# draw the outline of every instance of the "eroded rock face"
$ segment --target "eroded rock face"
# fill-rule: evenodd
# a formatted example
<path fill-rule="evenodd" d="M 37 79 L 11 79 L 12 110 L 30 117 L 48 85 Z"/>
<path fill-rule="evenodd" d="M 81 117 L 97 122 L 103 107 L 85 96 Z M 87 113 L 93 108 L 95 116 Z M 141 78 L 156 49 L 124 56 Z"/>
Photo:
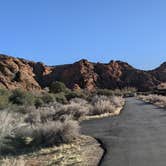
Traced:
<path fill-rule="evenodd" d="M 150 73 L 156 77 L 156 79 L 162 82 L 166 82 L 166 62 L 165 62 L 162 64 L 157 68 L 156 69 L 149 72 Z"/>
<path fill-rule="evenodd" d="M 166 62 L 164 63 L 158 68 L 154 70 L 148 71 L 137 70 L 128 64 L 120 61 L 111 61 L 107 64 L 99 63 L 91 63 L 84 59 L 79 61 L 72 64 L 55 66 L 51 67 L 47 66 L 40 62 L 36 63 L 31 61 L 28 61 L 23 59 L 15 58 L 4 55 L 0 55 L 0 86 L 10 89 L 21 88 L 28 90 L 41 90 L 46 87 L 50 86 L 52 82 L 57 81 L 61 81 L 65 83 L 69 88 L 74 89 L 78 89 L 82 88 L 87 90 L 92 91 L 97 88 L 106 88 L 111 89 L 129 87 L 135 87 L 141 91 L 146 91 L 151 90 L 155 88 L 163 82 L 166 82 Z"/>
<path fill-rule="evenodd" d="M 39 84 L 38 83 L 35 79 L 35 75 L 33 71 L 33 69 L 30 64 L 34 62 L 32 62 L 23 60 L 24 59 L 19 59 L 3 55 L 0 55 L 0 82 L 1 86 L 5 87 L 9 89 L 21 88 L 29 90 L 34 90 L 32 89 L 39 90 L 41 89 Z"/>

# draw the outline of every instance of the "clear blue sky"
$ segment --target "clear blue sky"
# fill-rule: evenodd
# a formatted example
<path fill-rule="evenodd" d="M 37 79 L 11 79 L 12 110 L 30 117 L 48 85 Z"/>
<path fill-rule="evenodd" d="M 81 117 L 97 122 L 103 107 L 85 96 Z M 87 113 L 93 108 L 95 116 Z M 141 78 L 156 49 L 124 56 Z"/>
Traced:
<path fill-rule="evenodd" d="M 126 61 L 138 68 L 147 69 L 151 69 L 159 65 L 161 62 L 166 61 L 166 0 L 0 0 L 0 53 L 8 54 L 13 56 L 20 57 L 36 61 L 42 61 L 49 65 L 71 63 L 83 58 L 96 62 L 108 62 L 112 59 Z"/>

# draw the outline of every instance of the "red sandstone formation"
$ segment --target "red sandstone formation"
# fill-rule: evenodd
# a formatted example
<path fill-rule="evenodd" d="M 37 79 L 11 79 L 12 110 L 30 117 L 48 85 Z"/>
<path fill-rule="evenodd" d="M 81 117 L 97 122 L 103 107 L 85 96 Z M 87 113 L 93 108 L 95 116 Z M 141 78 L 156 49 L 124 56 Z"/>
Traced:
<path fill-rule="evenodd" d="M 4 55 L 0 55 L 0 86 L 10 89 L 21 88 L 28 90 L 40 90 L 51 85 L 55 81 L 61 81 L 65 83 L 69 88 L 74 89 L 78 89 L 82 88 L 91 91 L 97 88 L 104 88 L 111 89 L 129 87 L 135 87 L 141 91 L 146 91 L 155 89 L 158 85 L 166 82 L 166 62 L 159 67 L 153 70 L 149 71 L 145 71 L 136 69 L 128 64 L 124 62 L 118 61 L 111 61 L 107 64 L 99 63 L 92 63 L 85 60 L 81 60 L 75 63 L 66 65 L 61 65 L 52 67 L 44 65 L 44 64 L 39 62 L 37 63 L 30 61 L 18 58 L 11 57 Z"/>

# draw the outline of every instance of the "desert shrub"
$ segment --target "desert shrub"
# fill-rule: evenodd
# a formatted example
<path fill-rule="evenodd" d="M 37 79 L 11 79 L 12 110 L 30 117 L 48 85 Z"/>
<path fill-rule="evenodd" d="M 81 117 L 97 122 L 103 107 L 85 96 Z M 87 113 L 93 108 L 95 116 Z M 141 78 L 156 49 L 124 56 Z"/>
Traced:
<path fill-rule="evenodd" d="M 54 102 L 55 99 L 53 94 L 48 93 L 44 93 L 41 98 L 44 103 L 47 104 Z"/>
<path fill-rule="evenodd" d="M 68 101 L 69 100 L 70 100 L 74 98 L 81 98 L 85 99 L 87 96 L 87 94 L 80 90 L 81 91 L 74 91 L 68 90 L 65 94 L 65 95 Z"/>
<path fill-rule="evenodd" d="M 10 92 L 9 91 L 4 89 L 0 89 L 0 110 L 3 109 L 7 108 L 9 105 L 9 100 Z"/>
<path fill-rule="evenodd" d="M 17 90 L 13 90 L 13 91 L 10 97 L 9 96 L 9 100 L 12 104 L 23 105 L 33 105 L 34 103 L 34 97 L 31 93 L 27 92 L 24 91 L 20 89 L 15 89 Z"/>
<path fill-rule="evenodd" d="M 20 114 L 20 116 L 24 116 L 25 115 L 33 110 L 35 113 L 36 107 L 33 105 L 11 105 L 10 108 L 11 111 L 12 109 L 12 112 Z"/>
<path fill-rule="evenodd" d="M 115 89 L 114 92 L 114 96 L 125 96 L 126 90 L 125 92 L 125 88 L 123 89 Z"/>
<path fill-rule="evenodd" d="M 101 101 L 97 101 L 94 105 L 93 112 L 93 114 L 98 115 L 99 114 L 110 113 L 114 112 L 115 108 L 109 100 L 99 100 Z"/>
<path fill-rule="evenodd" d="M 35 97 L 34 104 L 36 108 L 38 108 L 43 106 L 44 104 L 43 100 L 39 97 L 37 97 L 36 99 Z"/>
<path fill-rule="evenodd" d="M 27 113 L 24 120 L 25 122 L 30 124 L 33 125 L 37 124 L 38 123 L 45 123 L 45 122 L 54 120 L 54 117 L 56 113 L 57 111 L 58 113 L 58 109 L 56 110 L 57 109 L 53 109 L 55 108 L 51 106 L 47 106 L 45 107 L 41 107 L 37 109 L 34 110 L 33 108 L 27 112 Z M 58 119 L 61 117 L 56 118 Z"/>
<path fill-rule="evenodd" d="M 4 153 L 5 152 L 9 152 L 14 149 L 13 148 L 8 139 L 6 138 L 11 137 L 13 136 L 13 132 L 15 128 L 17 128 L 22 121 L 22 117 L 17 114 L 14 113 L 8 110 L 2 110 L 4 111 L 0 111 L 0 125 L 1 123 L 0 128 L 0 155 Z"/>
<path fill-rule="evenodd" d="M 111 99 L 111 101 L 115 107 L 121 107 L 123 105 L 124 101 L 124 99 L 122 97 L 118 96 L 112 96 Z"/>
<path fill-rule="evenodd" d="M 139 95 L 139 98 L 147 102 L 158 105 L 158 106 L 166 108 L 166 96 L 156 95 L 146 95 L 148 96 L 143 95 Z"/>
<path fill-rule="evenodd" d="M 69 102 L 67 100 L 64 92 L 59 92 L 61 93 L 57 93 L 54 95 L 55 99 L 57 102 L 65 104 Z"/>
<path fill-rule="evenodd" d="M 25 131 L 25 127 L 16 131 L 14 134 L 14 140 L 17 140 L 17 144 L 15 144 L 15 146 L 20 147 L 34 147 L 49 146 L 56 145 L 64 143 L 68 143 L 72 141 L 78 136 L 79 136 L 79 126 L 77 122 L 75 121 L 70 120 L 66 120 L 62 122 L 60 121 L 49 121 L 45 123 L 39 123 L 32 127 L 27 127 Z"/>
<path fill-rule="evenodd" d="M 5 143 L 5 138 L 7 135 L 11 135 L 11 131 L 12 127 L 11 124 L 13 119 L 8 112 L 9 111 L 1 111 L 0 114 L 0 125 L 1 123 L 0 128 L 0 154 L 1 152 L 4 147 L 6 142 Z"/>
<path fill-rule="evenodd" d="M 103 95 L 101 96 L 96 95 L 92 98 L 91 103 L 93 105 L 92 114 L 100 114 L 109 113 L 113 113 L 117 107 L 121 107 L 123 105 L 124 101 L 125 100 L 121 97 L 117 96 L 108 97 Z"/>
<path fill-rule="evenodd" d="M 59 114 L 60 110 L 62 109 L 58 107 L 65 107 L 59 103 L 55 104 L 54 102 L 54 106 L 46 107 L 42 107 L 38 109 L 34 107 L 24 114 L 16 114 L 19 116 L 14 116 L 14 114 L 8 114 L 7 110 L 1 113 L 0 111 L 0 124 L 1 122 L 0 131 L 0 153 L 4 155 L 4 154 L 9 153 L 17 153 L 27 151 L 26 148 L 33 150 L 34 149 L 43 146 L 49 146 L 56 145 L 64 143 L 68 143 L 70 142 L 79 135 L 79 123 L 71 119 L 73 118 L 65 112 L 61 112 L 61 114 Z M 55 108 L 59 108 L 56 111 Z M 21 121 L 19 118 L 17 117 L 21 117 Z"/>
<path fill-rule="evenodd" d="M 97 89 L 95 93 L 98 95 L 111 96 L 127 96 L 125 97 L 130 96 L 135 96 L 133 95 L 137 92 L 136 88 L 132 87 L 124 87 L 126 88 L 118 89 L 113 89 L 115 90 L 107 89 Z"/>
<path fill-rule="evenodd" d="M 76 98 L 71 100 L 70 103 L 66 104 L 65 105 L 57 102 L 51 103 L 40 108 L 36 109 L 36 111 L 28 112 L 33 115 L 30 115 L 30 119 L 36 117 L 36 114 L 39 114 L 40 118 L 42 121 L 43 122 L 51 120 L 56 120 L 63 119 L 65 115 L 66 116 L 70 117 L 70 119 L 78 120 L 82 117 L 88 114 L 90 109 L 91 109 L 91 105 L 86 101 L 85 100 Z M 32 121 L 34 121 L 33 119 Z"/>
<path fill-rule="evenodd" d="M 57 93 L 64 92 L 68 89 L 67 88 L 64 83 L 57 81 L 55 82 L 53 82 L 50 87 L 50 92 L 53 93 Z"/>
<path fill-rule="evenodd" d="M 124 87 L 126 88 L 122 89 L 122 92 L 123 96 L 127 97 L 131 97 L 135 96 L 135 95 L 137 91 L 137 89 L 133 87 Z"/>
<path fill-rule="evenodd" d="M 0 165 L 3 166 L 26 166 L 27 165 L 27 161 L 22 158 L 17 159 L 19 158 L 2 158 L 4 159 L 0 160 Z"/>
<path fill-rule="evenodd" d="M 116 108 L 113 108 L 112 103 L 111 103 L 109 98 L 106 96 L 101 95 L 103 96 L 97 96 L 97 95 L 93 97 L 91 102 L 93 106 L 92 114 L 98 115 L 97 114 L 109 113 L 114 112 L 112 111 Z"/>
<path fill-rule="evenodd" d="M 75 120 L 78 120 L 82 117 L 89 114 L 90 110 L 90 105 L 87 104 L 83 105 L 76 103 L 73 103 L 66 105 L 62 108 L 64 109 L 60 111 L 63 112 L 71 116 L 73 116 L 71 117 Z"/>
<path fill-rule="evenodd" d="M 63 134 L 61 135 L 62 137 L 63 142 L 68 143 L 70 143 L 74 139 L 79 136 L 80 127 L 77 121 L 69 120 L 65 120 L 63 123 L 63 129 L 61 133 Z"/>
<path fill-rule="evenodd" d="M 96 92 L 97 95 L 101 95 L 110 96 L 114 95 L 114 91 L 109 89 L 97 89 Z"/>
<path fill-rule="evenodd" d="M 72 98 L 70 101 L 71 105 L 73 103 L 81 104 L 79 105 L 84 105 L 88 104 L 88 101 L 84 99 L 80 98 Z"/>
<path fill-rule="evenodd" d="M 110 98 L 104 95 L 96 95 L 91 98 L 91 102 L 93 105 L 97 102 L 103 100 L 110 100 Z"/>

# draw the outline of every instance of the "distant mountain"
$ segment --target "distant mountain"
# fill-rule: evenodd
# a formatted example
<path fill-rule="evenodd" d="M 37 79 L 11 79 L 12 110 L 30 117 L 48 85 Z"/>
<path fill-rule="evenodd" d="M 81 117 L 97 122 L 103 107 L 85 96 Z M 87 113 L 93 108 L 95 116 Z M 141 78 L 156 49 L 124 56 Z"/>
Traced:
<path fill-rule="evenodd" d="M 140 91 L 147 91 L 155 89 L 159 84 L 166 82 L 166 61 L 159 67 L 153 70 L 147 71 L 140 70 L 136 69 L 127 63 L 120 61 L 111 61 L 107 64 L 99 63 L 93 63 L 88 61 L 84 59 L 79 61 L 72 64 L 53 66 L 47 66 L 40 62 L 34 62 L 26 60 L 20 58 L 16 58 L 0 54 L 0 86 L 10 89 L 21 88 L 28 90 L 40 90 L 51 85 L 55 81 L 61 81 L 65 83 L 69 88 L 81 88 L 89 90 L 93 90 L 96 88 L 104 88 L 111 89 L 129 87 L 136 87 Z"/>

